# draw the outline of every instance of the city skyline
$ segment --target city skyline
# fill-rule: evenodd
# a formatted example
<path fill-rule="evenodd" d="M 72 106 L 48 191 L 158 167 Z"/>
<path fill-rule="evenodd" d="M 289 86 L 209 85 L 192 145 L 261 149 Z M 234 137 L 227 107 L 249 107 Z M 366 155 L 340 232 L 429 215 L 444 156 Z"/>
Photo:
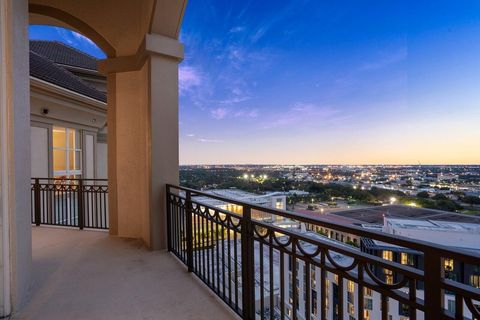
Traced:
<path fill-rule="evenodd" d="M 480 45 L 476 39 L 480 29 L 480 4 L 470 1 L 453 4 L 442 1 L 434 4 L 368 2 L 343 4 L 306 1 L 274 4 L 268 2 L 228 3 L 220 1 L 190 2 L 185 14 L 181 40 L 185 45 L 185 59 L 180 66 L 180 164 L 425 164 L 479 164 L 480 114 L 478 84 L 480 77 Z M 56 28 L 30 27 L 31 37 L 61 40 L 102 59 L 102 54 L 90 41 L 74 33 Z"/>

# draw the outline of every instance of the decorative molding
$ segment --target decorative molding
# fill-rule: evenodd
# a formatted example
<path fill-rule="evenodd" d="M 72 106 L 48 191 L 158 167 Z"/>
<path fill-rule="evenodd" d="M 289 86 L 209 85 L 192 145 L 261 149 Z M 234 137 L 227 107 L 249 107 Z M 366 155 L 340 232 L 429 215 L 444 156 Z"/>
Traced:
<path fill-rule="evenodd" d="M 137 71 L 141 69 L 149 56 L 154 55 L 159 55 L 173 59 L 181 62 L 184 58 L 184 45 L 177 40 L 172 38 L 157 34 L 147 34 L 134 55 L 111 58 L 98 61 L 97 66 L 100 73 L 104 74 L 124 72 Z"/>

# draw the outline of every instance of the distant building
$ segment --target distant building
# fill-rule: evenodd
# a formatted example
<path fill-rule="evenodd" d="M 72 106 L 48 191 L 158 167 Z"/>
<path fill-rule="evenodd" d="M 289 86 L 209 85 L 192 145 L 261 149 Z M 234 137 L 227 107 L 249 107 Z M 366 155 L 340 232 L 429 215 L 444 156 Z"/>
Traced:
<path fill-rule="evenodd" d="M 480 224 L 445 221 L 385 218 L 382 231 L 389 234 L 401 236 L 413 239 L 426 241 L 450 247 L 454 249 L 460 249 L 471 251 L 480 252 Z M 362 251 L 381 257 L 403 264 L 407 264 L 419 269 L 423 269 L 424 265 L 424 258 L 419 252 L 409 249 L 366 238 L 362 238 Z M 480 266 L 471 266 L 460 263 L 446 257 L 445 262 L 445 269 L 451 279 L 480 288 Z M 385 274 L 384 270 L 375 270 L 378 277 L 388 281 L 396 282 L 395 275 L 389 274 Z M 419 288 L 422 288 L 420 283 Z"/>
<path fill-rule="evenodd" d="M 229 199 L 245 202 L 259 206 L 281 210 L 286 210 L 286 197 L 284 193 L 269 193 L 262 195 L 255 194 L 234 188 L 229 189 L 216 189 L 204 191 L 207 193 L 217 196 Z M 242 214 L 242 206 L 208 197 L 199 196 L 194 199 L 207 205 L 216 207 L 236 213 Z M 259 219 L 266 220 L 277 221 L 284 220 L 262 211 L 252 210 L 252 217 Z"/>
<path fill-rule="evenodd" d="M 391 218 L 421 220 L 430 219 L 428 220 L 474 223 L 480 223 L 480 216 L 469 215 L 439 210 L 402 205 L 387 205 L 383 206 L 380 206 L 331 212 L 332 215 L 336 215 L 370 224 L 383 225 L 383 221 L 384 217 Z"/>
<path fill-rule="evenodd" d="M 467 250 L 480 251 L 480 224 L 424 220 L 393 219 L 385 218 L 381 231 L 394 235 L 399 235 L 446 245 Z M 297 259 L 295 265 L 290 255 L 284 265 L 285 279 L 290 279 L 286 284 L 285 304 L 287 309 L 287 315 L 292 318 L 293 294 L 297 294 L 297 319 L 307 319 L 305 315 L 310 312 L 310 319 L 320 319 L 321 297 L 320 287 L 322 283 L 321 269 L 311 266 L 308 271 L 303 260 Z M 358 284 L 345 279 L 341 280 L 334 274 L 327 271 L 325 280 L 326 290 L 326 319 L 331 320 L 339 319 L 338 310 L 341 309 L 345 310 L 344 319 L 357 319 L 358 309 Z M 361 238 L 361 248 L 357 249 L 382 258 L 417 268 L 423 269 L 423 257 L 416 251 L 369 239 Z M 445 269 L 449 278 L 475 287 L 480 288 L 480 266 L 465 266 L 450 259 L 445 259 Z M 363 317 L 367 320 L 382 319 L 381 307 L 382 303 L 380 293 L 364 288 L 364 308 Z M 388 299 L 388 319 L 395 320 L 405 320 L 409 319 L 408 307 L 393 299 Z M 388 269 L 374 270 L 377 277 L 389 283 L 396 283 L 399 279 Z M 352 258 L 331 251 L 331 256 L 339 265 L 348 265 L 352 263 Z M 455 309 L 455 296 L 446 293 L 444 304 L 446 309 L 452 313 Z M 306 272 L 310 272 L 310 310 L 305 310 L 306 288 Z M 335 241 L 338 245 L 342 244 L 335 240 L 312 232 L 308 232 L 304 235 L 324 241 Z M 339 281 L 343 281 L 343 305 L 339 305 Z M 419 285 L 415 295 L 422 300 L 424 296 L 423 286 Z M 293 289 L 293 269 L 296 268 L 296 290 Z M 468 320 L 472 316 L 464 304 L 465 314 Z M 379 225 L 363 225 L 367 228 L 380 229 Z M 311 245 L 305 244 L 303 249 L 311 252 L 316 249 L 307 247 Z M 417 319 L 423 319 L 423 314 L 417 314 Z"/>
<path fill-rule="evenodd" d="M 292 195 L 301 196 L 308 196 L 309 194 L 310 193 L 305 191 L 299 190 L 289 190 L 288 193 L 288 195 L 294 196 Z"/>

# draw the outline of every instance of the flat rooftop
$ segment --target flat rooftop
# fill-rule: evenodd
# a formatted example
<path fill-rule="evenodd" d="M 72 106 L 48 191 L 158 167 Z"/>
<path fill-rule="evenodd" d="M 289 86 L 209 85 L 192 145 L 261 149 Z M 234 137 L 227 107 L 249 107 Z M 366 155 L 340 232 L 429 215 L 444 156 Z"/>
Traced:
<path fill-rule="evenodd" d="M 462 232 L 475 233 L 480 235 L 480 224 L 453 222 L 446 221 L 424 220 L 400 219 L 394 219 L 388 218 L 387 221 L 392 224 L 393 227 L 407 229 L 427 230 L 436 231 Z"/>
<path fill-rule="evenodd" d="M 368 224 L 374 224 L 383 225 L 383 217 L 403 219 L 420 220 L 427 220 L 444 221 L 480 224 L 480 216 L 469 215 L 451 212 L 430 209 L 424 208 L 420 208 L 402 205 L 387 205 L 385 206 L 377 206 L 365 208 L 331 212 L 330 214 L 344 217 L 361 221 Z"/>
<path fill-rule="evenodd" d="M 275 196 L 279 196 L 283 194 L 279 193 L 256 194 L 248 192 L 234 188 L 229 189 L 216 189 L 206 190 L 203 192 L 213 195 L 245 202 L 258 205 L 266 205 L 270 204 L 270 197 Z M 228 202 L 207 197 L 208 196 L 196 196 L 193 198 L 197 201 L 201 202 L 215 206 L 220 206 L 225 204 Z"/>

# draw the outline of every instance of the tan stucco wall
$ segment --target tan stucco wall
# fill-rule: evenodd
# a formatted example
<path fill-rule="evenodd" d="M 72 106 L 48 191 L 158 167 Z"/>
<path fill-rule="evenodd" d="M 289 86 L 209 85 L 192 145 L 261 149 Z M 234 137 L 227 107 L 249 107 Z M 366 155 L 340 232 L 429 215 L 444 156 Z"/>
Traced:
<path fill-rule="evenodd" d="M 151 69 L 150 74 L 150 102 L 151 130 L 149 142 L 151 145 L 150 163 L 151 161 L 151 189 L 150 216 L 152 229 L 151 238 L 152 247 L 157 248 L 166 248 L 166 214 L 164 214 L 166 209 L 166 183 L 179 185 L 179 146 L 178 89 L 178 66 L 179 60 L 159 55 L 152 55 L 150 58 Z"/>
<path fill-rule="evenodd" d="M 117 196 L 118 228 L 118 235 L 123 237 L 142 238 L 146 244 L 150 245 L 150 239 L 148 227 L 149 223 L 148 198 L 149 200 L 148 187 L 147 137 L 148 131 L 147 119 L 148 105 L 147 89 L 148 75 L 148 63 L 141 70 L 116 74 L 116 104 L 111 111 L 115 113 L 115 121 L 116 131 L 114 137 L 109 130 L 109 141 L 115 139 L 116 147 L 116 154 L 109 154 L 116 158 Z"/>

